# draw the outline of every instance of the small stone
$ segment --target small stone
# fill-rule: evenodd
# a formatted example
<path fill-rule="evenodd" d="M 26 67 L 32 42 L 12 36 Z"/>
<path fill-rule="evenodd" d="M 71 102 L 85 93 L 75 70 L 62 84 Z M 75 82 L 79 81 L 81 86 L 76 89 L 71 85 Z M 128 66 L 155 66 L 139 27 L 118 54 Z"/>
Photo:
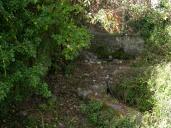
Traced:
<path fill-rule="evenodd" d="M 117 59 L 113 59 L 113 63 L 117 63 L 116 64 L 120 61 Z"/>
<path fill-rule="evenodd" d="M 64 124 L 60 123 L 59 124 L 59 128 L 65 128 Z"/>
<path fill-rule="evenodd" d="M 91 60 L 88 62 L 91 64 L 95 63 Z"/>
<path fill-rule="evenodd" d="M 84 99 L 85 99 L 93 92 L 90 90 L 83 90 L 80 88 L 76 89 L 78 90 L 78 96 L 79 96 Z"/>
<path fill-rule="evenodd" d="M 101 64 L 103 62 L 99 61 L 98 60 L 97 64 Z"/>
<path fill-rule="evenodd" d="M 88 60 L 83 61 L 86 63 L 88 63 Z"/>
<path fill-rule="evenodd" d="M 96 91 L 95 96 L 98 96 L 98 93 Z"/>
<path fill-rule="evenodd" d="M 29 114 L 25 111 L 21 111 L 20 114 L 21 116 L 25 117 Z"/>
<path fill-rule="evenodd" d="M 123 69 L 120 65 L 119 70 Z"/>
<path fill-rule="evenodd" d="M 114 59 L 113 58 L 110 54 L 109 59 L 110 60 Z"/>
<path fill-rule="evenodd" d="M 89 77 L 89 74 L 88 73 L 84 73 L 85 78 L 86 77 Z"/>
<path fill-rule="evenodd" d="M 105 78 L 108 79 L 111 77 L 108 75 L 107 74 Z"/>

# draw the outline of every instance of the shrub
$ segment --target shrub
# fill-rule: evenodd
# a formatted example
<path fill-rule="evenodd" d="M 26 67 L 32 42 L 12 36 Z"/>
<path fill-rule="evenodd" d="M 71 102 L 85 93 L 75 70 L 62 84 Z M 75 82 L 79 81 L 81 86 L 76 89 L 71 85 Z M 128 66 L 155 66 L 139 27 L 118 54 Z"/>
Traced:
<path fill-rule="evenodd" d="M 144 115 L 142 123 L 142 127 L 145 128 L 159 128 L 157 127 L 165 128 L 169 128 L 171 125 L 171 119 L 170 121 L 171 114 L 170 110 L 171 110 L 170 103 L 171 105 L 171 93 L 170 95 L 171 89 L 171 74 L 170 72 L 171 68 L 171 64 L 169 63 L 163 63 L 161 64 L 155 65 L 152 67 L 147 69 L 141 75 L 135 76 L 134 76 L 131 80 L 129 76 L 128 79 L 124 80 L 120 85 L 116 86 L 116 89 L 114 90 L 114 94 L 126 103 L 137 108 L 141 111 L 142 111 Z"/>
<path fill-rule="evenodd" d="M 152 87 L 151 88 L 151 91 L 154 92 L 153 96 L 152 96 L 155 101 L 155 104 L 153 109 L 152 112 L 146 112 L 144 118 L 143 123 L 143 127 L 150 127 L 156 128 L 160 127 L 163 128 L 167 128 L 171 127 L 171 106 L 171 74 L 170 72 L 171 68 L 171 64 L 169 63 L 164 63 L 154 67 L 154 68 L 152 71 L 151 76 L 148 82 L 148 86 Z"/>
<path fill-rule="evenodd" d="M 170 33 L 171 29 L 170 28 L 171 22 L 169 12 L 170 14 L 170 9 L 168 8 L 169 4 L 165 4 L 168 6 L 162 6 L 162 5 L 167 2 L 162 3 L 162 1 L 160 7 L 156 8 L 140 7 L 136 5 L 132 6 L 130 10 L 129 9 L 131 16 L 132 14 L 132 19 L 130 20 L 129 25 L 133 28 L 135 32 L 140 33 L 141 36 L 145 39 L 146 43 L 146 49 L 147 49 L 144 56 L 143 57 L 150 62 L 154 61 L 161 62 L 164 60 L 170 60 L 170 56 L 171 44 L 171 37 Z"/>
<path fill-rule="evenodd" d="M 43 78 L 46 73 L 51 65 L 51 61 L 54 56 L 61 61 L 71 60 L 78 55 L 79 51 L 83 48 L 88 46 L 88 44 L 90 37 L 88 33 L 84 28 L 76 26 L 75 22 L 72 16 L 79 13 L 79 6 L 72 6 L 68 3 L 64 1 L 34 0 L 21 1 L 19 0 L 0 0 L 0 66 L 0 119 L 4 118 L 4 113 L 8 112 L 7 106 L 10 108 L 17 103 L 22 101 L 33 94 L 41 95 L 45 97 L 49 97 L 52 93 L 48 90 L 48 86 L 43 80 Z"/>
<path fill-rule="evenodd" d="M 148 82 L 151 72 L 152 68 L 146 67 L 146 69 L 137 69 L 140 71 L 134 70 L 136 71 L 131 70 L 128 72 L 131 72 L 126 75 L 123 75 L 122 77 L 122 81 L 119 81 L 121 82 L 117 84 L 119 85 L 114 86 L 113 90 L 113 94 L 120 100 L 125 103 L 129 105 L 139 109 L 140 111 L 144 112 L 152 109 L 155 101 L 152 96 L 153 94 L 154 93 L 150 90 L 151 88 L 151 86 L 149 86 Z"/>
<path fill-rule="evenodd" d="M 123 117 L 119 115 L 116 111 L 111 108 L 106 107 L 104 104 L 98 101 L 90 101 L 86 104 L 82 104 L 81 109 L 82 113 L 85 114 L 89 122 L 95 126 L 97 128 L 129 128 L 136 128 L 136 125 L 134 117 L 125 116 Z"/>

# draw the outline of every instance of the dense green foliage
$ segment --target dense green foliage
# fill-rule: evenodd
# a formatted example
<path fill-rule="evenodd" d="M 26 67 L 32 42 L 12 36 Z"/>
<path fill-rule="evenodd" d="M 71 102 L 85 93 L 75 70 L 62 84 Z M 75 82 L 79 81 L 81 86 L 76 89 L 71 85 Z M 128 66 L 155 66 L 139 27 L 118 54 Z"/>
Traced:
<path fill-rule="evenodd" d="M 153 92 L 149 89 L 151 89 L 151 85 L 148 84 L 149 76 L 150 78 L 151 68 L 147 67 L 144 69 L 138 72 L 136 71 L 130 71 L 129 75 L 122 76 L 124 80 L 119 83 L 113 90 L 113 92 L 117 98 L 123 101 L 124 103 L 139 109 L 139 110 L 143 112 L 146 111 L 151 110 L 155 102 L 152 96 L 153 94 Z"/>
<path fill-rule="evenodd" d="M 171 72 L 170 74 L 171 67 L 170 63 L 164 63 L 157 65 L 152 69 L 151 73 L 151 77 L 148 80 L 146 85 L 150 87 L 150 91 L 153 92 L 152 98 L 155 100 L 154 106 L 151 112 L 146 112 L 144 118 L 143 122 L 143 126 L 144 128 L 148 127 L 152 127 L 156 128 L 160 127 L 163 128 L 167 128 L 171 127 L 171 121 L 170 116 L 171 118 L 171 111 L 170 113 L 171 105 L 170 107 L 171 101 Z"/>
<path fill-rule="evenodd" d="M 140 127 L 145 128 L 156 128 L 160 127 L 163 128 L 167 128 L 171 127 L 170 120 L 171 113 L 170 110 L 170 106 L 171 100 L 170 102 L 171 96 L 170 92 L 171 90 L 171 72 L 170 74 L 171 67 L 170 63 L 164 63 L 153 66 L 140 75 L 137 76 L 132 79 L 127 79 L 122 82 L 120 86 L 116 88 L 116 92 L 125 102 L 126 103 L 135 107 L 144 112 L 143 115 L 142 126 Z"/>
<path fill-rule="evenodd" d="M 170 17 L 171 18 L 169 14 L 170 12 L 169 4 L 163 3 L 159 6 L 160 7 L 154 9 L 152 8 L 137 6 L 132 6 L 129 11 L 132 13 L 133 17 L 129 24 L 132 28 L 144 38 L 146 42 L 146 49 L 144 59 L 147 59 L 148 62 L 160 62 L 164 60 L 170 60 L 170 56 L 171 44 L 171 36 L 170 31 L 171 31 L 170 27 L 171 23 Z"/>
<path fill-rule="evenodd" d="M 169 92 L 171 87 L 170 82 L 171 78 L 170 77 L 170 63 L 167 62 L 170 61 L 171 41 L 170 28 L 171 22 L 169 12 L 170 14 L 170 5 L 166 2 L 162 1 L 159 7 L 154 9 L 148 8 L 144 8 L 136 6 L 133 7 L 134 12 L 132 13 L 137 13 L 135 19 L 131 23 L 136 32 L 140 33 L 141 36 L 145 39 L 146 43 L 146 47 L 145 52 L 140 61 L 136 67 L 143 66 L 143 70 L 138 70 L 142 73 L 132 73 L 136 76 L 127 76 L 114 91 L 117 97 L 126 103 L 137 108 L 144 113 L 143 114 L 142 128 L 159 128 L 157 127 L 166 128 L 171 127 L 170 120 L 171 113 L 170 112 L 170 100 L 171 96 Z M 145 64 L 144 62 L 145 59 Z"/>
<path fill-rule="evenodd" d="M 79 6 L 72 6 L 68 3 L 63 1 L 35 0 L 19 1 L 21 0 L 0 0 L 0 66 L 0 120 L 4 118 L 2 113 L 9 113 L 7 106 L 10 108 L 17 103 L 30 96 L 34 94 L 39 95 L 46 97 L 51 96 L 51 92 L 48 90 L 48 86 L 43 80 L 43 78 L 46 73 L 51 65 L 52 58 L 58 62 L 69 60 L 71 60 L 78 55 L 79 51 L 83 48 L 88 46 L 88 44 L 90 37 L 87 31 L 83 28 L 76 26 L 72 17 L 73 16 L 78 14 L 80 9 Z"/>
<path fill-rule="evenodd" d="M 47 84 L 44 80 L 44 77 L 50 69 L 53 70 L 57 67 L 65 70 L 67 63 L 75 58 L 79 53 L 81 49 L 87 47 L 90 40 L 90 36 L 85 28 L 75 25 L 80 22 L 73 20 L 81 18 L 78 15 L 82 9 L 81 7 L 75 4 L 71 6 L 67 0 L 52 1 L 48 0 L 7 0 L 9 1 L 0 0 L 0 83 L 0 124 L 10 123 L 11 127 L 16 127 L 12 122 L 16 120 L 14 117 L 19 114 L 19 105 L 25 100 L 32 96 L 42 96 L 46 98 L 50 97 L 52 95 Z M 171 127 L 171 111 L 170 113 L 171 107 L 171 83 L 171 64 L 162 62 L 165 60 L 170 60 L 171 48 L 171 28 L 170 5 L 168 4 L 168 0 L 161 0 L 160 5 L 156 8 L 141 7 L 137 5 L 131 6 L 128 15 L 130 18 L 129 27 L 134 28 L 133 32 L 140 34 L 146 41 L 146 48 L 142 60 L 146 62 L 139 62 L 144 67 L 142 71 L 139 69 L 138 73 L 126 74 L 131 76 L 126 76 L 113 91 L 116 97 L 123 102 L 140 110 L 143 114 L 143 118 L 141 127 L 148 128 L 167 128 Z M 82 112 L 93 126 L 99 128 L 136 128 L 135 121 L 129 118 L 123 118 L 116 112 L 112 109 L 106 107 L 102 102 L 91 101 L 81 106 Z M 101 21 L 103 26 L 110 28 L 112 24 L 108 24 L 109 20 L 115 21 L 117 19 L 108 19 L 107 16 L 103 9 L 93 20 Z M 35 117 L 31 117 L 22 124 L 29 127 L 41 126 L 44 127 L 43 123 Z M 112 54 L 113 58 L 124 59 L 131 59 L 121 50 L 118 51 Z M 96 51 L 97 54 L 103 58 L 109 57 L 110 53 L 106 52 L 103 47 L 99 47 Z M 89 9 L 91 2 L 90 0 L 81 0 L 80 3 L 82 3 L 85 8 Z M 52 126 L 57 128 L 58 119 L 56 116 L 54 124 L 47 124 L 47 128 Z M 39 108 L 41 110 L 46 111 L 52 105 L 48 104 Z M 56 109 L 56 105 L 49 110 L 57 116 L 59 115 L 54 110 Z M 101 17 L 102 13 L 106 18 Z M 11 115 L 15 115 L 11 119 Z M 101 20 L 107 20 L 104 22 Z M 40 110 L 40 116 L 42 114 Z"/>
<path fill-rule="evenodd" d="M 135 120 L 134 120 L 132 116 L 132 120 L 130 117 L 122 117 L 116 112 L 111 108 L 107 108 L 104 104 L 98 101 L 90 101 L 86 104 L 82 104 L 81 109 L 84 115 L 85 113 L 87 117 L 90 123 L 91 123 L 97 128 L 135 128 L 136 126 Z"/>

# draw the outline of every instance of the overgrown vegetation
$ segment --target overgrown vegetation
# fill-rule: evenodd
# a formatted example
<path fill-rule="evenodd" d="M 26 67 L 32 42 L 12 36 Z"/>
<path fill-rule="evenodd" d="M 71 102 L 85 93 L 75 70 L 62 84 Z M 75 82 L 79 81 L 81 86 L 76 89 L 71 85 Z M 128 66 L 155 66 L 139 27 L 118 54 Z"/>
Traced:
<path fill-rule="evenodd" d="M 87 47 L 90 39 L 90 35 L 88 33 L 84 28 L 76 26 L 73 16 L 78 14 L 80 10 L 80 6 L 72 6 L 66 1 L 33 0 L 24 1 L 16 0 L 11 0 L 7 1 L 3 0 L 0 0 L 0 67 L 0 120 L 7 123 L 10 119 L 9 112 L 15 115 L 17 106 L 22 101 L 33 95 L 40 95 L 47 98 L 47 97 L 51 96 L 51 92 L 48 89 L 48 85 L 44 82 L 43 78 L 51 66 L 52 62 L 60 66 L 60 63 L 64 63 L 68 60 L 72 60 L 75 56 L 76 57 L 82 48 Z"/>
<path fill-rule="evenodd" d="M 45 103 L 40 104 L 34 109 L 35 108 L 26 111 L 26 112 L 31 114 L 27 116 L 27 117 L 23 119 L 22 123 L 19 124 L 23 126 L 22 127 L 30 128 L 39 127 L 56 128 L 59 122 L 59 118 L 60 118 L 58 114 L 58 106 L 59 106 L 57 102 L 57 99 L 53 97 L 49 98 Z M 47 113 L 49 115 L 52 117 L 49 119 L 45 118 Z M 15 125 L 14 127 L 16 127 Z"/>
<path fill-rule="evenodd" d="M 148 84 L 148 82 L 151 72 L 152 69 L 147 67 L 145 67 L 149 69 L 141 69 L 141 71 L 136 71 L 138 70 L 132 71 L 129 72 L 128 75 L 121 76 L 123 77 L 123 81 L 121 81 L 118 85 L 117 84 L 113 90 L 113 94 L 120 100 L 124 102 L 124 103 L 139 109 L 140 111 L 144 112 L 152 109 L 155 102 L 152 96 L 154 94 L 151 90 L 151 85 Z"/>
<path fill-rule="evenodd" d="M 132 27 L 134 28 L 134 31 L 139 32 L 141 36 L 145 39 L 146 43 L 146 49 L 141 61 L 137 64 L 142 63 L 139 65 L 145 68 L 139 73 L 135 73 L 134 72 L 135 76 L 127 76 L 121 84 L 117 86 L 114 91 L 117 97 L 119 98 L 127 104 L 131 105 L 137 108 L 141 111 L 145 112 L 144 115 L 144 119 L 141 127 L 148 128 L 154 127 L 155 128 L 161 127 L 162 128 L 166 128 L 171 127 L 170 120 L 170 110 L 169 112 L 170 106 L 170 93 L 169 95 L 171 85 L 170 84 L 170 62 L 169 64 L 170 58 L 171 43 L 170 36 L 170 24 L 171 26 L 170 17 L 170 5 L 166 0 L 165 2 L 161 1 L 161 3 L 158 7 L 154 9 L 148 8 L 142 8 L 137 6 L 133 6 L 134 14 L 137 13 L 135 18 L 132 23 Z"/>
<path fill-rule="evenodd" d="M 145 55 L 143 56 L 145 61 L 148 63 L 159 63 L 163 61 L 169 61 L 170 59 L 170 57 L 171 43 L 170 36 L 171 38 L 170 31 L 171 31 L 170 28 L 171 22 L 169 12 L 170 14 L 170 7 L 169 9 L 170 3 L 169 5 L 167 1 L 164 2 L 162 0 L 161 3 L 157 8 L 141 7 L 137 5 L 131 5 L 130 12 L 130 17 L 132 17 L 129 24 L 134 30 L 137 34 L 138 33 L 145 39 L 146 43 L 146 48 Z"/>
<path fill-rule="evenodd" d="M 163 128 L 167 128 L 171 127 L 170 120 L 171 115 L 170 111 L 170 93 L 169 95 L 171 85 L 170 84 L 170 63 L 168 63 L 170 60 L 171 42 L 170 27 L 171 23 L 170 16 L 170 6 L 169 1 L 165 0 L 161 0 L 159 5 L 155 8 L 149 8 L 148 6 L 136 5 L 127 5 L 129 8 L 128 13 L 129 21 L 127 25 L 132 29 L 131 32 L 138 34 L 146 41 L 144 54 L 141 58 L 139 62 L 137 63 L 136 67 L 143 66 L 143 71 L 134 72 L 127 75 L 131 75 L 126 77 L 122 82 L 113 89 L 115 96 L 123 102 L 129 105 L 139 109 L 144 115 L 144 119 L 141 127 L 148 128 L 152 128 L 152 127 L 156 128 L 160 127 Z M 102 48 L 97 52 L 100 54 L 106 56 L 107 53 L 104 53 Z"/>
<path fill-rule="evenodd" d="M 135 107 L 144 112 L 144 118 L 142 122 L 142 128 L 149 128 L 153 127 L 156 128 L 160 127 L 163 128 L 167 128 L 171 126 L 170 121 L 170 117 L 171 115 L 170 110 L 170 106 L 171 100 L 170 102 L 171 97 L 170 93 L 171 85 L 170 63 L 161 63 L 163 64 L 156 65 L 151 68 L 147 70 L 144 71 L 146 72 L 142 74 L 137 76 L 134 76 L 132 80 L 130 77 L 122 82 L 121 83 L 121 84 L 116 87 L 115 92 L 118 98 L 119 98 L 125 102 L 125 103 Z"/>
<path fill-rule="evenodd" d="M 57 127 L 58 119 L 58 114 L 55 110 L 57 105 L 55 100 L 55 105 L 50 103 L 43 104 L 38 107 L 39 116 L 31 116 L 23 121 L 20 116 L 20 107 L 23 101 L 27 102 L 28 98 L 39 96 L 44 98 L 48 98 L 52 96 L 51 92 L 44 78 L 48 71 L 59 69 L 65 73 L 69 72 L 66 68 L 71 69 L 69 63 L 77 56 L 82 49 L 88 47 L 91 36 L 85 28 L 81 26 L 79 14 L 82 9 L 77 3 L 81 4 L 89 11 L 95 13 L 94 17 L 88 15 L 92 22 L 99 25 L 109 32 L 128 32 L 138 34 L 143 37 L 146 43 L 144 52 L 136 66 L 143 66 L 143 70 L 139 69 L 139 71 L 128 74 L 119 84 L 113 91 L 115 97 L 124 103 L 137 109 L 143 113 L 142 128 L 171 128 L 171 93 L 171 64 L 169 64 L 171 52 L 171 28 L 170 5 L 167 0 L 161 0 L 159 5 L 155 8 L 150 8 L 146 6 L 132 5 L 124 1 L 127 9 L 126 16 L 121 18 L 121 14 L 115 14 L 111 11 L 104 9 L 99 10 L 102 4 L 109 5 L 112 1 L 98 3 L 97 1 L 81 0 L 72 5 L 66 0 L 53 1 L 45 0 L 29 0 L 25 1 L 15 0 L 0 0 L 0 86 L 0 124 L 5 127 L 18 127 L 16 119 L 21 121 L 24 126 L 31 127 Z M 87 104 L 82 104 L 81 109 L 83 114 L 94 127 L 101 128 L 136 128 L 135 120 L 129 117 L 124 118 L 112 109 L 106 107 L 103 103 L 89 100 Z M 105 58 L 110 57 L 120 59 L 132 59 L 133 57 L 126 55 L 121 49 L 113 53 L 106 52 L 103 47 L 99 47 L 96 52 L 100 57 Z M 44 119 L 39 118 L 47 111 L 55 114 L 54 119 L 51 124 L 44 122 Z M 125 26 L 121 26 L 123 22 L 127 17 L 129 21 Z M 89 6 L 94 4 L 94 10 L 90 10 Z M 124 27 L 131 29 L 131 31 L 123 30 Z M 119 6 L 124 3 L 118 2 Z"/>
<path fill-rule="evenodd" d="M 86 104 L 82 104 L 82 105 L 81 109 L 84 115 L 85 113 L 87 117 L 90 122 L 91 123 L 97 128 L 135 128 L 136 126 L 135 119 L 134 121 L 132 116 L 132 120 L 130 117 L 122 117 L 116 112 L 112 109 L 111 108 L 107 108 L 104 104 L 98 101 L 90 101 Z"/>
<path fill-rule="evenodd" d="M 152 98 L 155 100 L 154 108 L 153 106 L 152 112 L 147 112 L 144 117 L 143 126 L 144 127 L 152 127 L 156 128 L 158 127 L 167 128 L 171 127 L 170 118 L 171 114 L 170 110 L 171 96 L 170 92 L 171 90 L 171 78 L 170 67 L 170 63 L 164 63 L 154 67 L 154 69 L 152 70 L 150 79 L 148 81 L 148 86 L 150 86 L 150 91 L 153 92 Z"/>

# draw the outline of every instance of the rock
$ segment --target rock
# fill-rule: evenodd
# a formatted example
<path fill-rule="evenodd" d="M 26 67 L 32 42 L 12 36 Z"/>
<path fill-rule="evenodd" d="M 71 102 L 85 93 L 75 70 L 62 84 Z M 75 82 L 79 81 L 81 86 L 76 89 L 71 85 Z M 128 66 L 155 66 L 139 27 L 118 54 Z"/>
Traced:
<path fill-rule="evenodd" d="M 142 53 L 144 49 L 144 40 L 142 38 L 134 36 L 135 37 L 131 37 L 127 36 L 125 37 L 124 37 L 119 41 L 121 42 L 123 46 L 124 52 L 130 55 L 136 56 Z"/>
<path fill-rule="evenodd" d="M 92 85 L 92 88 L 93 92 L 97 92 L 99 94 L 106 93 L 106 85 L 102 83 L 103 84 L 101 84 Z"/>
<path fill-rule="evenodd" d="M 90 91 L 92 90 L 86 90 L 79 88 L 78 87 L 77 92 L 79 97 L 83 99 L 89 98 L 87 97 L 94 92 Z"/>
<path fill-rule="evenodd" d="M 97 64 L 101 64 L 103 62 L 99 61 L 98 60 Z"/>
<path fill-rule="evenodd" d="M 84 73 L 83 76 L 87 77 L 91 76 L 87 73 Z"/>
<path fill-rule="evenodd" d="M 122 64 L 124 62 L 121 60 L 120 59 L 119 64 Z"/>
<path fill-rule="evenodd" d="M 84 60 L 85 64 L 86 63 L 90 62 L 88 60 Z"/>
<path fill-rule="evenodd" d="M 110 54 L 109 59 L 110 60 L 114 59 L 113 58 Z"/>
<path fill-rule="evenodd" d="M 61 123 L 59 123 L 59 128 L 65 128 L 65 125 Z"/>
<path fill-rule="evenodd" d="M 118 36 L 107 33 L 99 32 L 95 32 L 93 31 L 92 33 L 94 36 L 93 40 L 91 41 L 92 43 L 92 51 L 93 51 L 98 54 L 105 54 L 102 56 L 108 56 L 108 59 L 110 59 L 114 58 L 112 56 L 116 54 L 118 54 L 117 56 L 121 55 L 120 56 L 122 57 L 123 56 L 121 52 L 117 53 L 118 51 L 123 50 L 124 53 L 131 56 L 137 56 L 141 54 L 143 52 L 144 48 L 144 40 L 139 36 Z M 110 58 L 109 57 L 110 55 Z"/>
<path fill-rule="evenodd" d="M 119 64 L 120 62 L 120 60 L 118 59 L 114 59 L 111 61 L 115 64 Z"/>
<path fill-rule="evenodd" d="M 87 51 L 83 51 L 80 56 L 83 60 L 84 58 L 84 62 L 89 63 L 96 63 L 98 60 L 97 56 L 91 52 Z"/>
<path fill-rule="evenodd" d="M 28 115 L 27 111 L 20 111 L 19 114 L 21 117 L 26 117 Z"/>

